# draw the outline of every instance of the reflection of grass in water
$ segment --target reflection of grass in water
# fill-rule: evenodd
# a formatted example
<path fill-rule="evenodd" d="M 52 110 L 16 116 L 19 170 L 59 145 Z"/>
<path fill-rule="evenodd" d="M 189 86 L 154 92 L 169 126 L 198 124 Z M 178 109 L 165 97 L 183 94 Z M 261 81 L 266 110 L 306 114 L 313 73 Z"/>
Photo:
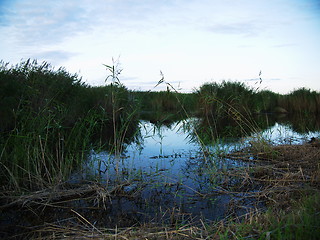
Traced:
<path fill-rule="evenodd" d="M 211 189 L 215 191 L 216 194 L 235 194 L 234 192 L 242 188 L 244 188 L 247 194 L 252 194 L 252 197 L 258 197 L 255 193 L 248 192 L 249 189 L 253 187 L 252 182 L 252 176 L 250 176 L 249 168 L 244 168 L 224 169 L 221 172 L 216 159 L 210 158 L 217 155 L 221 155 L 221 150 L 218 148 L 215 149 L 214 153 L 203 148 L 203 154 L 205 159 L 204 164 L 197 169 L 201 171 L 206 170 L 202 174 L 210 177 Z M 190 235 L 184 232 L 184 236 L 209 236 L 213 237 L 221 234 L 220 236 L 229 238 L 235 236 L 245 236 L 252 231 L 256 231 L 256 229 L 246 229 L 243 232 L 241 225 L 230 222 L 224 226 L 222 221 L 220 226 L 216 225 L 204 225 L 200 228 L 192 228 L 197 230 L 190 231 Z M 173 193 L 174 197 L 182 198 L 184 193 L 183 191 L 177 191 L 177 189 L 172 192 L 173 183 L 165 178 L 159 166 L 156 165 L 153 171 L 150 168 L 149 179 L 153 179 L 155 175 L 160 175 L 157 181 L 151 181 L 151 187 L 156 191 L 164 191 Z M 177 206 L 179 207 L 160 211 L 160 215 L 165 216 L 167 212 L 171 210 L 170 214 L 171 224 L 175 226 L 175 228 L 186 228 L 190 225 L 185 225 L 185 219 L 179 217 L 184 215 L 181 210 L 181 206 Z M 258 137 L 258 141 L 251 146 L 256 150 L 260 152 L 262 151 L 266 152 L 267 143 L 260 141 Z M 230 106 L 232 118 L 236 118 L 240 125 L 244 123 L 245 126 L 251 128 L 246 121 L 242 120 L 241 115 L 234 112 Z M 260 220 L 256 217 L 258 213 L 256 212 L 248 215 L 252 224 L 253 218 L 257 223 Z M 263 174 L 260 170 L 256 169 L 256 171 L 251 169 L 251 174 Z M 179 237 L 179 232 L 174 232 L 173 229 L 170 233 Z M 139 227 L 136 231 L 143 231 L 143 227 Z M 243 181 L 234 181 L 235 177 Z M 204 194 L 199 192 L 198 194 L 205 198 Z M 239 229 L 235 233 L 234 227 Z M 267 221 L 272 222 L 273 220 L 269 218 Z M 242 132 L 244 128 L 239 127 Z M 184 185 L 180 183 L 175 186 Z M 140 176 L 142 176 L 143 172 L 140 172 Z M 238 221 L 240 219 L 234 219 L 234 221 Z M 262 227 L 257 230 L 262 231 Z M 195 192 L 198 190 L 191 189 Z M 191 186 L 183 186 L 189 188 Z M 214 200 L 211 196 L 210 200 Z M 140 236 L 144 234 L 140 232 Z M 263 226 L 268 228 L 268 225 Z M 130 179 L 127 174 L 126 177 Z M 160 192 L 158 197 L 161 196 Z M 167 224 L 164 221 L 163 224 Z M 162 234 L 158 232 L 157 234 Z"/>
<path fill-rule="evenodd" d="M 1 160 L 7 158 L 14 161 L 12 167 L 2 162 L 2 171 L 10 174 L 12 183 L 19 187 L 15 171 L 19 171 L 28 176 L 30 183 L 33 178 L 40 182 L 44 179 L 43 175 L 53 182 L 54 176 L 64 175 L 60 171 L 69 171 L 85 154 L 84 150 L 80 152 L 77 159 L 67 158 L 73 156 L 71 152 L 62 151 L 67 146 L 74 147 L 75 153 L 78 148 L 87 149 L 90 141 L 89 137 L 95 131 L 95 127 L 102 121 L 107 121 L 103 115 L 95 115 L 90 113 L 78 122 L 73 122 L 73 128 L 69 132 L 64 129 L 59 118 L 54 118 L 56 113 L 60 117 L 61 112 L 53 112 L 54 108 L 44 106 L 41 111 L 48 113 L 46 118 L 33 119 L 39 120 L 34 123 L 27 121 L 16 129 L 4 144 L 5 148 L 1 153 Z M 100 229 L 79 213 L 73 210 L 78 221 L 74 228 L 63 228 L 60 223 L 31 234 L 48 234 L 58 236 L 85 236 L 90 229 L 91 237 L 118 237 L 129 238 L 133 229 L 139 236 L 167 238 L 184 237 L 213 238 L 222 233 L 221 237 L 253 236 L 264 231 L 265 236 L 279 236 L 283 234 L 288 237 L 292 236 L 292 228 L 295 237 L 305 233 L 306 228 L 313 234 L 312 224 L 318 224 L 314 219 L 313 211 L 320 211 L 313 206 L 319 206 L 319 199 L 310 199 L 301 204 L 307 210 L 299 215 L 299 210 L 291 215 L 281 211 L 275 219 L 270 216 L 255 212 L 245 218 L 245 223 L 251 223 L 252 228 L 247 228 L 242 225 L 224 221 L 217 224 L 207 225 L 202 221 L 202 226 L 184 224 L 192 219 L 186 219 L 180 205 L 159 212 L 161 216 L 170 216 L 170 223 L 173 227 L 160 228 L 146 227 L 131 228 L 119 233 L 117 229 Z M 175 198 L 183 198 L 184 191 L 179 189 L 183 184 L 181 179 L 172 181 L 164 176 L 164 172 L 157 166 L 146 173 L 139 169 L 126 168 L 120 157 L 110 165 L 115 166 L 118 178 L 116 182 L 107 182 L 107 186 L 102 186 L 74 189 L 74 195 L 61 190 L 60 198 L 55 198 L 60 188 L 68 187 L 61 185 L 49 192 L 42 192 L 38 195 L 22 197 L 16 201 L 11 201 L 18 206 L 49 206 L 52 202 L 52 196 L 59 202 L 69 198 L 82 198 L 95 196 L 94 203 L 106 207 L 109 203 L 110 198 L 122 196 L 136 198 L 144 188 L 141 184 L 132 190 L 128 190 L 136 181 L 142 184 L 146 182 L 159 191 L 171 192 Z M 219 168 L 219 162 L 213 157 L 222 153 L 220 149 L 207 149 L 198 131 L 196 135 L 202 145 L 203 165 L 198 165 L 197 174 L 210 178 L 210 189 L 217 194 L 235 194 L 235 191 L 243 189 L 254 197 L 258 197 L 274 200 L 278 193 L 274 187 L 257 193 L 252 193 L 248 190 L 255 186 L 253 181 L 267 182 L 270 186 L 274 182 L 279 185 L 283 183 L 288 184 L 298 176 L 303 177 L 303 185 L 309 176 L 301 166 L 284 175 L 280 175 L 281 179 L 274 173 L 282 173 L 291 163 L 277 161 L 278 166 L 273 165 L 273 169 L 261 167 L 257 168 L 245 168 L 223 169 Z M 112 107 L 111 116 L 113 138 L 112 145 L 116 156 L 120 156 L 123 148 L 124 138 L 129 128 L 127 116 L 132 120 L 133 115 L 122 115 L 124 108 L 116 103 L 122 99 L 122 94 L 126 92 L 120 85 L 115 66 L 105 66 L 111 71 L 113 80 L 109 99 Z M 223 100 L 209 97 L 205 98 L 211 105 L 214 101 L 218 107 L 215 113 L 222 115 L 226 114 L 236 121 L 241 133 L 245 132 L 253 128 L 245 117 L 246 112 L 243 107 L 236 104 L 238 99 L 230 98 Z M 267 160 L 274 160 L 278 153 L 269 155 L 271 147 L 262 141 L 251 144 L 257 156 L 262 157 L 261 152 Z M 219 131 L 217 122 L 213 122 L 213 127 L 209 129 L 210 134 L 216 138 Z M 8 146 L 12 146 L 10 141 L 14 142 L 15 150 L 12 158 L 7 155 Z M 56 162 L 50 151 L 50 147 L 56 148 L 56 157 L 67 161 Z M 27 156 L 24 166 L 17 163 L 19 155 Z M 183 185 L 202 197 L 208 197 L 203 193 L 189 186 Z M 54 140 L 50 134 L 57 134 L 58 138 L 55 145 L 51 145 L 49 140 Z M 177 107 L 163 102 L 158 104 L 168 108 Z M 232 135 L 238 135 L 228 127 L 226 132 Z M 37 125 L 41 126 L 33 131 L 28 131 L 25 129 L 33 128 Z M 158 181 L 150 181 L 154 176 L 158 174 Z M 174 99 L 177 92 L 171 85 L 167 83 L 173 90 Z M 312 174 L 313 180 L 317 184 L 316 175 Z M 305 225 L 298 225 L 302 218 Z M 216 141 L 214 145 L 218 146 L 220 142 Z M 243 181 L 234 181 L 235 177 Z M 64 207 L 57 203 L 57 208 Z M 43 132 L 37 131 L 44 128 Z M 287 189 L 287 185 L 281 186 Z M 240 219 L 232 219 L 236 222 Z M 168 224 L 164 220 L 162 224 Z M 208 198 L 213 200 L 212 195 Z M 120 165 L 124 166 L 121 170 Z M 36 174 L 32 175 L 33 170 Z M 176 102 L 180 103 L 178 98 Z M 182 109 L 187 113 L 186 109 Z M 67 166 L 63 166 L 64 162 Z"/>

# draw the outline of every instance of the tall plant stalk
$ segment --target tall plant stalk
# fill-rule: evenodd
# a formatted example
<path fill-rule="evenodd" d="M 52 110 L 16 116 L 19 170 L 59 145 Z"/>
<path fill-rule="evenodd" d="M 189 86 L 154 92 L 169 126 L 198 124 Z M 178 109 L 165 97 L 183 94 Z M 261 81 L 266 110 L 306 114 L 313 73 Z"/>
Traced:
<path fill-rule="evenodd" d="M 116 162 L 116 171 L 118 177 L 119 175 L 120 154 L 121 152 L 121 138 L 117 133 L 118 126 L 117 125 L 117 112 L 121 110 L 121 108 L 118 109 L 118 101 L 116 91 L 117 87 L 121 87 L 121 83 L 119 77 L 122 71 L 122 69 L 120 69 L 119 62 L 112 59 L 113 64 L 112 66 L 104 64 L 103 65 L 105 66 L 107 71 L 111 73 L 108 75 L 105 81 L 107 83 L 108 80 L 111 79 L 111 92 L 112 114 L 113 136 L 114 153 Z"/>

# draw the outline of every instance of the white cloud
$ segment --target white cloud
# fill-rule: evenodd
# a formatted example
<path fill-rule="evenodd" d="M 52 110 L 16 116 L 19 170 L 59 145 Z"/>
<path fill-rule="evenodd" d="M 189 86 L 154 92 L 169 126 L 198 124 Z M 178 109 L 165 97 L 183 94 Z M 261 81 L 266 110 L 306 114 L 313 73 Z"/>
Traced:
<path fill-rule="evenodd" d="M 43 60 L 49 62 L 54 65 L 63 62 L 65 62 L 71 58 L 77 56 L 77 54 L 71 52 L 55 50 L 50 50 L 52 51 L 48 51 L 40 52 L 34 55 L 35 58 L 39 60 Z"/>
<path fill-rule="evenodd" d="M 233 34 L 250 37 L 255 36 L 257 36 L 259 33 L 259 29 L 251 22 L 235 22 L 237 23 L 225 24 L 221 23 L 208 27 L 208 30 L 214 33 L 223 34 Z"/>
<path fill-rule="evenodd" d="M 14 0 L 0 4 L 0 35 L 4 37 L 0 45 L 0 51 L 5 61 L 17 61 L 22 58 L 34 58 L 43 59 L 59 66 L 63 65 L 71 72 L 80 72 L 85 80 L 92 84 L 104 84 L 105 72 L 101 64 L 110 62 L 112 57 L 119 56 L 124 68 L 124 78 L 130 86 L 142 86 L 141 81 L 150 88 L 150 83 L 159 81 L 159 71 L 162 70 L 170 82 L 181 81 L 181 86 L 189 88 L 212 79 L 252 79 L 259 70 L 266 72 L 268 79 L 277 78 L 280 82 L 289 77 L 308 78 L 314 79 L 319 73 L 316 54 L 319 50 L 320 32 L 316 27 L 319 22 L 311 5 L 303 4 L 299 1 L 280 0 L 260 1 L 238 0 L 240 1 L 196 0 L 185 1 L 181 0 L 164 1 L 154 0 L 145 1 L 139 0 L 61 0 L 51 1 L 29 0 L 30 1 Z M 318 85 L 314 80 L 309 86 Z"/>

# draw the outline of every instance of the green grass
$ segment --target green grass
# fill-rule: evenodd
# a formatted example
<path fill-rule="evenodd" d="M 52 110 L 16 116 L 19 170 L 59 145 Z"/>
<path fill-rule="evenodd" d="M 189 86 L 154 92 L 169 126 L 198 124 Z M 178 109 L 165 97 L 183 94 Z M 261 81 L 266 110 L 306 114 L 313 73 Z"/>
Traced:
<path fill-rule="evenodd" d="M 86 85 L 78 75 L 69 73 L 63 68 L 54 69 L 48 62 L 39 63 L 35 61 L 28 60 L 14 66 L 1 62 L 0 67 L 0 101 L 1 161 L 0 178 L 8 180 L 11 176 L 22 175 L 9 182 L 22 182 L 26 175 L 30 178 L 30 172 L 50 178 L 58 173 L 62 175 L 84 158 L 87 150 L 97 145 L 120 151 L 122 143 L 132 141 L 137 130 L 138 114 L 155 122 L 165 122 L 169 124 L 177 115 L 181 118 L 197 115 L 202 119 L 196 130 L 197 137 L 201 137 L 204 143 L 215 142 L 218 138 L 235 137 L 241 137 L 251 133 L 262 126 L 256 124 L 254 113 L 271 111 L 277 107 L 281 107 L 290 112 L 298 113 L 301 119 L 311 119 L 308 114 L 318 113 L 320 93 L 303 88 L 286 95 L 281 95 L 268 91 L 260 91 L 250 88 L 243 83 L 226 81 L 219 83 L 206 83 L 193 93 L 179 93 L 167 82 L 167 91 L 154 92 L 130 91 L 120 82 L 119 76 L 121 71 L 114 62 L 114 66 L 104 65 L 109 72 L 105 86 L 93 87 Z M 316 120 L 307 125 L 307 130 L 313 130 L 318 124 Z M 301 127 L 298 122 L 295 127 L 298 131 Z M 55 173 L 48 173 L 53 169 L 58 169 Z M 63 167 L 65 162 L 69 167 Z"/>
<path fill-rule="evenodd" d="M 320 197 L 318 193 L 317 194 L 306 197 L 294 205 L 291 211 L 279 210 L 270 208 L 265 212 L 251 217 L 251 218 L 240 223 L 230 222 L 224 226 L 225 229 L 219 233 L 220 239 L 275 239 L 279 240 L 300 239 L 318 239 L 320 235 Z"/>
<path fill-rule="evenodd" d="M 137 130 L 137 114 L 133 111 L 134 107 L 129 97 L 129 92 L 124 86 L 111 84 L 104 87 L 92 87 L 85 85 L 77 75 L 70 74 L 63 68 L 55 69 L 45 62 L 40 64 L 36 61 L 27 60 L 15 66 L 8 67 L 3 61 L 0 67 L 0 89 L 1 109 L 0 128 L 1 133 L 0 142 L 1 151 L 0 156 L 0 177 L 3 186 L 10 187 L 20 190 L 24 188 L 29 189 L 40 188 L 66 180 L 72 171 L 80 166 L 82 162 L 86 160 L 88 151 L 93 148 L 114 148 L 116 139 L 118 146 L 132 137 Z"/>
<path fill-rule="evenodd" d="M 301 131 L 319 129 L 317 118 L 305 118 L 311 114 L 319 114 L 320 93 L 303 88 L 286 95 L 281 95 L 268 91 L 260 91 L 254 90 L 239 82 L 210 83 L 202 85 L 199 90 L 191 94 L 179 93 L 167 83 L 168 90 L 159 92 L 140 92 L 128 90 L 119 80 L 120 71 L 116 65 L 105 65 L 110 74 L 107 78 L 107 85 L 100 87 L 92 87 L 84 84 L 79 76 L 69 73 L 63 68 L 55 69 L 45 62 L 39 64 L 35 61 L 28 60 L 12 67 L 2 61 L 0 65 L 0 133 L 0 173 L 1 187 L 5 190 L 30 191 L 56 185 L 67 180 L 71 173 L 82 165 L 87 158 L 89 149 L 106 149 L 118 155 L 122 152 L 124 144 L 139 138 L 138 117 L 140 113 L 149 120 L 170 123 L 175 120 L 196 115 L 203 120 L 195 127 L 194 134 L 202 145 L 212 144 L 213 148 L 223 139 L 231 137 L 241 137 L 252 133 L 261 127 L 254 118 L 254 113 L 271 112 L 278 106 L 298 115 L 300 119 L 295 127 Z M 242 222 L 230 221 L 218 230 L 212 226 L 208 235 L 228 239 L 316 239 L 320 234 L 320 196 L 314 195 L 297 202 L 291 212 L 269 208 L 267 212 L 254 215 L 248 220 Z M 303 130 L 299 124 L 306 119 L 311 123 Z M 215 177 L 217 166 L 206 170 Z M 262 140 L 255 147 L 260 148 L 266 146 Z M 142 174 L 131 172 L 142 179 Z M 212 184 L 217 184 L 216 178 L 212 178 Z M 119 159 L 112 164 L 119 165 Z M 261 125 L 267 125 L 266 119 Z M 217 155 L 221 150 L 216 148 Z M 145 113 L 152 113 L 151 117 Z M 207 233 L 210 226 L 206 226 Z"/>
<path fill-rule="evenodd" d="M 201 110 L 202 116 L 208 116 L 221 117 L 228 115 L 229 107 L 227 106 L 232 106 L 234 110 L 242 114 L 252 113 L 275 112 L 277 108 L 280 108 L 291 114 L 301 114 L 305 115 L 311 114 L 316 115 L 320 114 L 320 93 L 306 88 L 302 88 L 295 90 L 288 94 L 281 95 L 268 90 L 260 90 L 252 88 L 240 82 L 223 81 L 221 84 L 215 82 L 203 84 L 197 92 L 198 96 L 199 109 Z"/>

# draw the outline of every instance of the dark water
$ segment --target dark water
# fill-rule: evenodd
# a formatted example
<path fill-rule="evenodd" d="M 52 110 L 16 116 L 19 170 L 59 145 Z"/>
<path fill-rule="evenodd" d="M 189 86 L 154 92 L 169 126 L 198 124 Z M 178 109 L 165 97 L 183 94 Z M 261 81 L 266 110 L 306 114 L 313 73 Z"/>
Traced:
<path fill-rule="evenodd" d="M 20 209 L 10 208 L 5 211 L 1 212 L 0 225 L 0 238 L 17 234 L 22 238 L 26 237 L 22 233 L 28 234 L 44 226 L 78 226 L 84 224 L 83 219 L 98 227 L 125 227 L 138 226 L 145 223 L 170 224 L 177 226 L 191 222 L 208 222 L 225 218 L 226 216 L 240 217 L 254 209 L 265 209 L 264 203 L 257 200 L 252 193 L 259 191 L 259 186 L 254 183 L 248 187 L 242 188 L 242 178 L 231 178 L 225 177 L 224 172 L 239 171 L 253 163 L 219 157 L 219 154 L 242 149 L 254 140 L 263 138 L 274 144 L 299 144 L 307 141 L 312 137 L 320 137 L 319 124 L 315 121 L 305 121 L 308 125 L 300 125 L 301 121 L 290 121 L 286 119 L 272 120 L 266 119 L 263 130 L 240 137 L 207 139 L 210 144 L 201 144 L 195 131 L 201 119 L 191 118 L 164 124 L 155 123 L 145 120 L 140 120 L 136 141 L 122 145 L 123 151 L 117 155 L 107 151 L 92 151 L 85 165 L 70 178 L 71 185 L 92 182 L 98 182 L 110 190 L 117 186 L 121 186 L 121 191 L 105 198 L 103 204 L 94 199 L 81 197 L 77 199 L 52 205 L 48 204 L 22 207 Z"/>
<path fill-rule="evenodd" d="M 207 146 L 203 146 L 195 139 L 190 126 L 194 126 L 200 120 L 195 118 L 174 122 L 169 125 L 154 124 L 144 120 L 140 120 L 140 137 L 138 141 L 125 146 L 125 150 L 118 157 L 108 152 L 92 152 L 83 172 L 79 175 L 74 176 L 74 179 L 98 179 L 102 184 L 111 185 L 118 181 L 126 183 L 122 190 L 129 195 L 134 193 L 134 197 L 124 197 L 113 199 L 109 213 L 114 218 L 122 218 L 118 216 L 126 216 L 126 218 L 134 218 L 137 222 L 154 221 L 188 221 L 192 219 L 217 220 L 231 214 L 239 216 L 248 212 L 254 207 L 263 208 L 263 204 L 257 203 L 256 199 L 247 197 L 255 188 L 241 192 L 230 194 L 231 190 L 224 192 L 220 185 L 225 179 L 218 174 L 229 169 L 248 167 L 251 163 L 216 157 L 217 153 L 228 152 L 238 150 L 246 146 L 250 141 L 261 137 L 275 144 L 296 144 L 304 142 L 314 136 L 319 136 L 320 132 L 313 132 L 297 133 L 288 125 L 276 123 L 261 131 L 242 138 L 218 140 Z M 236 182 L 241 180 L 234 179 L 232 185 L 237 186 Z"/>

